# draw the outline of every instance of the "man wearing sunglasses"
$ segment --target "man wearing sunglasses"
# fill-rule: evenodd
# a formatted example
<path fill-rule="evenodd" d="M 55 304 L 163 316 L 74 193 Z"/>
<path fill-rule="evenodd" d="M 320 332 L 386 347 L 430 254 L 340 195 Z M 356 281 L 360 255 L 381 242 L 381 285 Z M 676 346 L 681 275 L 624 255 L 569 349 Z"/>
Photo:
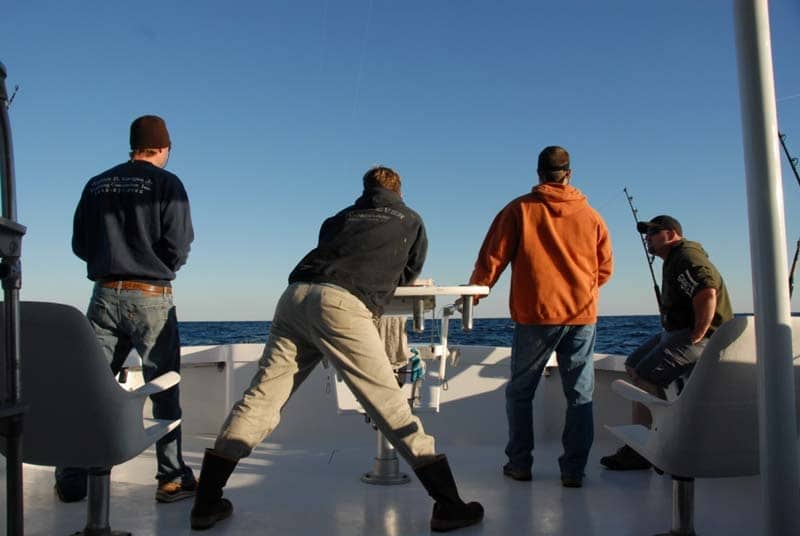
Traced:
<path fill-rule="evenodd" d="M 626 369 L 634 384 L 654 395 L 665 399 L 664 389 L 674 381 L 690 372 L 702 353 L 708 339 L 719 326 L 733 317 L 729 298 L 723 279 L 700 244 L 683 238 L 682 227 L 676 219 L 666 215 L 659 215 L 647 222 L 638 222 L 637 230 L 644 235 L 649 253 L 663 259 L 661 301 L 660 308 L 663 331 L 653 336 L 635 350 L 626 360 Z M 651 468 L 650 462 L 626 445 L 620 448 L 615 454 L 601 458 L 601 464 L 612 470 L 634 470 Z M 633 423 L 650 427 L 652 417 L 644 405 L 634 402 L 632 410 Z"/>

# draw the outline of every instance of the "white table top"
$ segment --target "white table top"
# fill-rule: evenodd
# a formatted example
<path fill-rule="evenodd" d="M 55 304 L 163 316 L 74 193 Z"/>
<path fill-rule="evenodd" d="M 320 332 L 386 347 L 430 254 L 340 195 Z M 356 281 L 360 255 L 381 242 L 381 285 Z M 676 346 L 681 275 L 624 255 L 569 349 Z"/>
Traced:
<path fill-rule="evenodd" d="M 394 294 L 395 297 L 432 296 L 440 296 L 451 295 L 455 296 L 472 295 L 487 295 L 491 292 L 488 286 L 470 285 L 461 285 L 457 286 L 402 286 L 397 288 Z"/>

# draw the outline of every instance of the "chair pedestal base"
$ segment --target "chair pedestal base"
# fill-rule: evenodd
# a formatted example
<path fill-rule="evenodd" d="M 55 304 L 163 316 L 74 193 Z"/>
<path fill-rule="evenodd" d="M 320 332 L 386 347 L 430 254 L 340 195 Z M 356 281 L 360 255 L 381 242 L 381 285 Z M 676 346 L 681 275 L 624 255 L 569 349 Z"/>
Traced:
<path fill-rule="evenodd" d="M 109 529 L 104 531 L 84 531 L 73 533 L 73 536 L 132 536 L 132 533 L 123 531 L 118 531 Z"/>
<path fill-rule="evenodd" d="M 399 462 L 396 451 L 394 448 L 378 429 L 377 432 L 377 453 L 374 459 L 373 470 L 362 475 L 361 480 L 366 483 L 377 485 L 398 485 L 410 482 L 410 477 L 406 474 L 399 472 Z"/>
<path fill-rule="evenodd" d="M 655 536 L 697 536 L 693 526 L 694 510 L 694 478 L 679 477 L 673 476 L 673 497 L 672 520 L 672 529 L 667 533 L 662 533 Z"/>
<path fill-rule="evenodd" d="M 76 532 L 71 536 L 132 536 L 130 532 L 112 530 L 109 525 L 110 478 L 111 467 L 91 468 L 88 472 L 88 488 L 87 521 L 84 531 Z"/>

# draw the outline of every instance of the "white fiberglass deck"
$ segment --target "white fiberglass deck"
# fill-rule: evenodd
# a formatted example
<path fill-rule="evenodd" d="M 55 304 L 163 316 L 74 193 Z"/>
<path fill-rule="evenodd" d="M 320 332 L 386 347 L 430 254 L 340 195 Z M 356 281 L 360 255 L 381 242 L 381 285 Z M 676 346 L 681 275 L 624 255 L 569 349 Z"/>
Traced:
<path fill-rule="evenodd" d="M 427 534 L 432 503 L 417 480 L 402 486 L 372 486 L 359 481 L 360 472 L 368 470 L 374 451 L 368 447 L 333 450 L 294 448 L 265 443 L 236 469 L 225 492 L 235 506 L 234 516 L 205 532 L 190 531 L 188 522 L 191 500 L 159 505 L 153 499 L 154 452 L 149 450 L 131 462 L 115 468 L 112 474 L 111 528 L 130 530 L 136 536 L 196 534 L 244 535 L 382 535 L 391 536 Z M 595 444 L 583 489 L 561 488 L 556 461 L 560 446 L 552 441 L 538 447 L 533 482 L 516 482 L 504 477 L 499 470 L 504 461 L 501 447 L 445 447 L 464 498 L 482 501 L 487 513 L 482 524 L 455 533 L 495 535 L 516 534 L 580 536 L 595 535 L 646 535 L 668 530 L 671 516 L 671 481 L 650 471 L 619 473 L 603 470 L 596 460 L 617 444 L 606 440 Z M 698 480 L 696 486 L 696 530 L 701 535 L 759 535 L 760 515 L 758 477 L 732 479 Z M 25 524 L 27 536 L 66 535 L 84 527 L 86 503 L 60 504 L 52 490 L 52 469 L 25 465 Z M 186 461 L 199 469 L 203 448 L 212 444 L 212 438 L 187 438 Z"/>
<path fill-rule="evenodd" d="M 154 502 L 155 453 L 152 449 L 112 471 L 111 528 L 130 531 L 137 536 L 193 534 L 247 535 L 427 535 L 432 502 L 416 479 L 401 486 L 375 486 L 360 482 L 361 474 L 371 469 L 376 449 L 376 434 L 360 415 L 338 415 L 330 373 L 319 366 L 283 411 L 283 421 L 274 434 L 236 468 L 225 493 L 234 503 L 234 515 L 203 534 L 188 530 L 191 499 L 168 505 Z M 448 369 L 448 389 L 442 393 L 441 413 L 422 413 L 425 429 L 437 437 L 437 449 L 448 454 L 463 498 L 482 501 L 487 513 L 484 522 L 456 534 L 615 535 L 644 535 L 667 531 L 672 517 L 671 480 L 649 471 L 621 473 L 604 470 L 597 461 L 618 447 L 601 425 L 626 423 L 630 406 L 609 390 L 610 381 L 622 375 L 618 358 L 597 355 L 597 382 L 595 403 L 596 437 L 583 489 L 562 489 L 557 464 L 564 404 L 557 370 L 543 380 L 534 406 L 537 441 L 533 482 L 516 482 L 503 476 L 505 423 L 503 388 L 508 372 L 508 348 L 464 347 L 457 366 Z M 204 449 L 213 444 L 213 435 L 228 409 L 225 398 L 238 396 L 251 377 L 262 344 L 186 350 L 182 382 L 184 413 L 184 458 L 198 472 Z M 761 513 L 759 477 L 696 481 L 695 527 L 700 535 L 760 534 Z M 24 466 L 26 535 L 66 535 L 83 528 L 87 503 L 61 504 L 53 492 L 52 468 Z M 5 500 L 2 496 L 3 520 L 5 528 Z M 5 458 L 0 473 L 5 479 Z"/>

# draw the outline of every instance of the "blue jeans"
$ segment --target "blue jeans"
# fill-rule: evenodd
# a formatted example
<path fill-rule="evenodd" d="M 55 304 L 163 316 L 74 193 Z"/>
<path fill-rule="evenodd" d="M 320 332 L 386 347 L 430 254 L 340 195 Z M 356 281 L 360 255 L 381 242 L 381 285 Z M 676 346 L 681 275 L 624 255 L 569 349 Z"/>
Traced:
<path fill-rule="evenodd" d="M 171 294 L 154 296 L 135 290 L 120 290 L 95 285 L 88 309 L 87 316 L 108 359 L 114 376 L 118 373 L 131 350 L 135 348 L 141 357 L 144 380 L 148 381 L 167 372 L 180 370 L 180 341 L 176 313 Z M 180 481 L 189 482 L 194 480 L 191 469 L 183 462 L 181 447 L 181 430 L 180 426 L 156 442 L 157 465 L 156 479 L 160 482 Z M 154 418 L 173 420 L 181 418 L 182 413 L 179 399 L 179 385 L 151 396 Z M 81 473 L 85 476 L 85 470 L 71 468 L 56 468 L 56 479 L 79 478 Z"/>
<path fill-rule="evenodd" d="M 595 325 L 527 325 L 515 324 L 511 360 L 511 377 L 506 388 L 506 409 L 509 427 L 509 439 L 505 452 L 513 468 L 526 469 L 532 467 L 534 442 L 533 423 L 533 398 L 546 364 L 552 352 L 556 352 L 563 390 L 567 401 L 565 421 L 562 437 L 564 453 L 558 460 L 562 476 L 582 476 L 593 440 L 593 424 L 592 399 L 594 384 L 593 354 L 596 334 Z"/>

